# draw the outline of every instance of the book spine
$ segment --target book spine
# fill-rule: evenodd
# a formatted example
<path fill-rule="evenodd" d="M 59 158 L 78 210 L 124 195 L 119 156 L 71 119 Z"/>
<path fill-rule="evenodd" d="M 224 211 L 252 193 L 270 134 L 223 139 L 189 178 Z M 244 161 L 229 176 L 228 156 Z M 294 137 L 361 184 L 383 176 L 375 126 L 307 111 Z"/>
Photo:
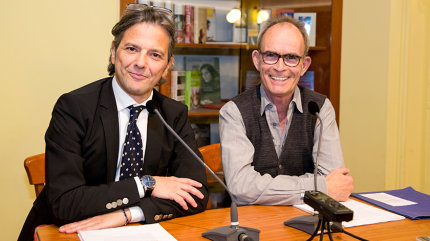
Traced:
<path fill-rule="evenodd" d="M 194 10 L 194 37 L 194 41 L 195 43 L 199 43 L 201 44 L 206 42 L 207 22 L 207 9 L 203 7 L 195 7 Z"/>
<path fill-rule="evenodd" d="M 191 86 L 191 71 L 185 71 L 185 79 L 184 96 L 184 103 L 188 108 L 188 110 L 190 110 L 190 106 Z"/>
<path fill-rule="evenodd" d="M 185 71 L 185 78 L 184 99 L 184 104 L 187 105 L 188 109 L 190 110 L 197 109 L 200 105 L 200 96 L 201 76 L 201 72 L 199 71 Z"/>
<path fill-rule="evenodd" d="M 190 5 L 184 5 L 185 24 L 184 38 L 184 42 L 187 43 L 194 43 L 194 6 Z"/>
<path fill-rule="evenodd" d="M 184 96 L 185 80 L 184 71 L 171 71 L 171 98 L 178 101 L 183 103 L 184 101 Z"/>
<path fill-rule="evenodd" d="M 215 41 L 216 39 L 216 21 L 215 9 L 213 8 L 207 8 L 207 32 L 206 30 L 207 41 Z"/>
<path fill-rule="evenodd" d="M 176 33 L 175 40 L 176 43 L 184 43 L 184 33 L 185 21 L 184 10 L 184 6 L 180 4 L 175 4 L 174 7 L 174 17 L 175 29 Z"/>

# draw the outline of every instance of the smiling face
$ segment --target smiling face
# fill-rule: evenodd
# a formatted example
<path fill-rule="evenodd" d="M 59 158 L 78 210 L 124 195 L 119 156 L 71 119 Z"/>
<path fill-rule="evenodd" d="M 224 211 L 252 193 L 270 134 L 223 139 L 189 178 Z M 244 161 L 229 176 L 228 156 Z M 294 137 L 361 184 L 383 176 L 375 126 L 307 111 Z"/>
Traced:
<path fill-rule="evenodd" d="M 167 74 L 168 69 L 173 61 L 173 57 L 168 61 L 168 56 L 169 38 L 167 33 L 160 25 L 142 22 L 134 25 L 125 31 L 124 35 L 117 49 L 111 47 L 111 61 L 115 66 L 115 76 L 118 83 L 121 88 L 138 103 L 145 101 L 150 95 L 152 90 L 161 78 Z"/>
<path fill-rule="evenodd" d="M 291 99 L 300 77 L 305 73 L 311 63 L 311 59 L 309 56 L 305 56 L 296 67 L 290 67 L 285 65 L 283 59 L 279 59 L 277 63 L 272 65 L 265 64 L 259 51 L 254 50 L 252 54 L 253 61 L 256 68 L 260 73 L 261 81 L 264 88 L 269 98 L 273 102 L 279 100 L 285 102 Z M 287 22 L 283 22 L 274 25 L 267 30 L 262 38 L 260 50 L 262 52 L 270 52 L 280 54 L 280 55 L 291 54 L 299 56 L 303 56 L 305 49 L 304 40 L 299 30 L 293 25 Z"/>

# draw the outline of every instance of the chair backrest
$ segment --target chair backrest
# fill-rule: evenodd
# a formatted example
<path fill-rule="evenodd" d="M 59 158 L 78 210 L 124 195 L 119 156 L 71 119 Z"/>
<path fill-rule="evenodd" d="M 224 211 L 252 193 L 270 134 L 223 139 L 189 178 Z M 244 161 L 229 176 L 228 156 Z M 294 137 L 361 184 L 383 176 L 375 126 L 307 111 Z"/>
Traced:
<path fill-rule="evenodd" d="M 29 181 L 30 184 L 34 185 L 35 189 L 36 197 L 39 195 L 43 188 L 45 184 L 45 155 L 44 153 L 36 155 L 32 156 L 31 156 L 25 159 L 24 164 L 25 170 L 26 170 Z"/>
<path fill-rule="evenodd" d="M 30 184 L 34 185 L 35 189 L 36 196 L 38 196 L 43 188 L 45 184 L 45 154 L 44 153 L 32 156 L 25 159 L 24 164 Z M 213 144 L 201 147 L 199 149 L 203 157 L 204 162 L 223 180 L 223 176 L 221 158 L 220 147 L 220 143 L 215 143 L 217 144 Z M 206 169 L 207 179 L 208 183 L 214 183 L 217 181 L 210 174 Z"/>
<path fill-rule="evenodd" d="M 220 148 L 220 143 L 215 143 L 217 144 L 213 144 L 200 147 L 199 150 L 201 152 L 204 161 L 215 174 L 222 180 L 224 180 L 224 175 L 222 169 L 221 155 Z M 210 192 L 214 192 L 213 188 L 210 187 L 214 185 L 219 185 L 216 179 L 210 174 L 208 170 L 206 170 L 207 181 L 209 189 Z M 216 208 L 218 207 L 217 203 L 216 196 L 210 197 L 213 195 L 211 194 L 210 193 L 209 198 L 206 209 Z"/>
<path fill-rule="evenodd" d="M 220 143 L 215 143 L 217 144 L 213 144 L 200 147 L 199 150 L 201 153 L 203 157 L 204 162 L 212 169 L 212 171 L 221 176 L 223 176 L 222 171 L 221 153 L 220 150 Z M 207 178 L 208 178 L 208 182 L 216 182 L 216 180 L 210 175 L 209 171 L 206 170 Z"/>

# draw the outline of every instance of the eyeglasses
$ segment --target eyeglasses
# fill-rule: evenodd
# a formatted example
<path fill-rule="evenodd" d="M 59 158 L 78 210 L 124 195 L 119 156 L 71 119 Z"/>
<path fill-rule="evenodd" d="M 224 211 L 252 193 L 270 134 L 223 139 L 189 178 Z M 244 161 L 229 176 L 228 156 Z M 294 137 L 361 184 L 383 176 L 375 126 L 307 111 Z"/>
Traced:
<path fill-rule="evenodd" d="M 282 55 L 276 53 L 270 52 L 260 52 L 260 53 L 262 56 L 263 62 L 267 64 L 272 65 L 276 64 L 281 57 L 286 65 L 290 67 L 295 67 L 299 64 L 301 60 L 304 56 L 300 56 L 292 54 L 288 54 Z"/>
<path fill-rule="evenodd" d="M 173 18 L 173 11 L 167 8 L 156 6 L 152 6 L 145 4 L 132 3 L 127 5 L 126 10 L 136 10 L 141 11 L 146 9 L 151 8 L 155 11 L 160 13 L 163 14 L 167 15 L 171 18 Z"/>

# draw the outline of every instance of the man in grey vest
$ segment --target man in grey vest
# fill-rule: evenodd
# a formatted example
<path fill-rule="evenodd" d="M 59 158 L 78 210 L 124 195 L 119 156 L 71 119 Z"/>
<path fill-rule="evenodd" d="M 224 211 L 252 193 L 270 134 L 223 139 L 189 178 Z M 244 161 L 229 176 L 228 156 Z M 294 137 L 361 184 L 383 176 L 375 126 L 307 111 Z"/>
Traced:
<path fill-rule="evenodd" d="M 308 103 L 312 101 L 318 105 L 324 128 L 322 134 L 317 183 L 319 190 L 339 201 L 346 201 L 353 189 L 353 180 L 344 164 L 333 105 L 325 96 L 297 85 L 300 77 L 304 75 L 311 63 L 311 59 L 308 55 L 308 36 L 302 23 L 289 17 L 281 17 L 267 21 L 262 29 L 258 38 L 258 50 L 253 50 L 252 57 L 256 69 L 260 72 L 261 84 L 244 92 L 223 106 L 220 112 L 220 131 L 222 159 L 226 182 L 238 204 L 292 205 L 302 202 L 301 196 L 305 191 L 314 189 L 313 171 L 321 124 L 308 110 Z"/>

